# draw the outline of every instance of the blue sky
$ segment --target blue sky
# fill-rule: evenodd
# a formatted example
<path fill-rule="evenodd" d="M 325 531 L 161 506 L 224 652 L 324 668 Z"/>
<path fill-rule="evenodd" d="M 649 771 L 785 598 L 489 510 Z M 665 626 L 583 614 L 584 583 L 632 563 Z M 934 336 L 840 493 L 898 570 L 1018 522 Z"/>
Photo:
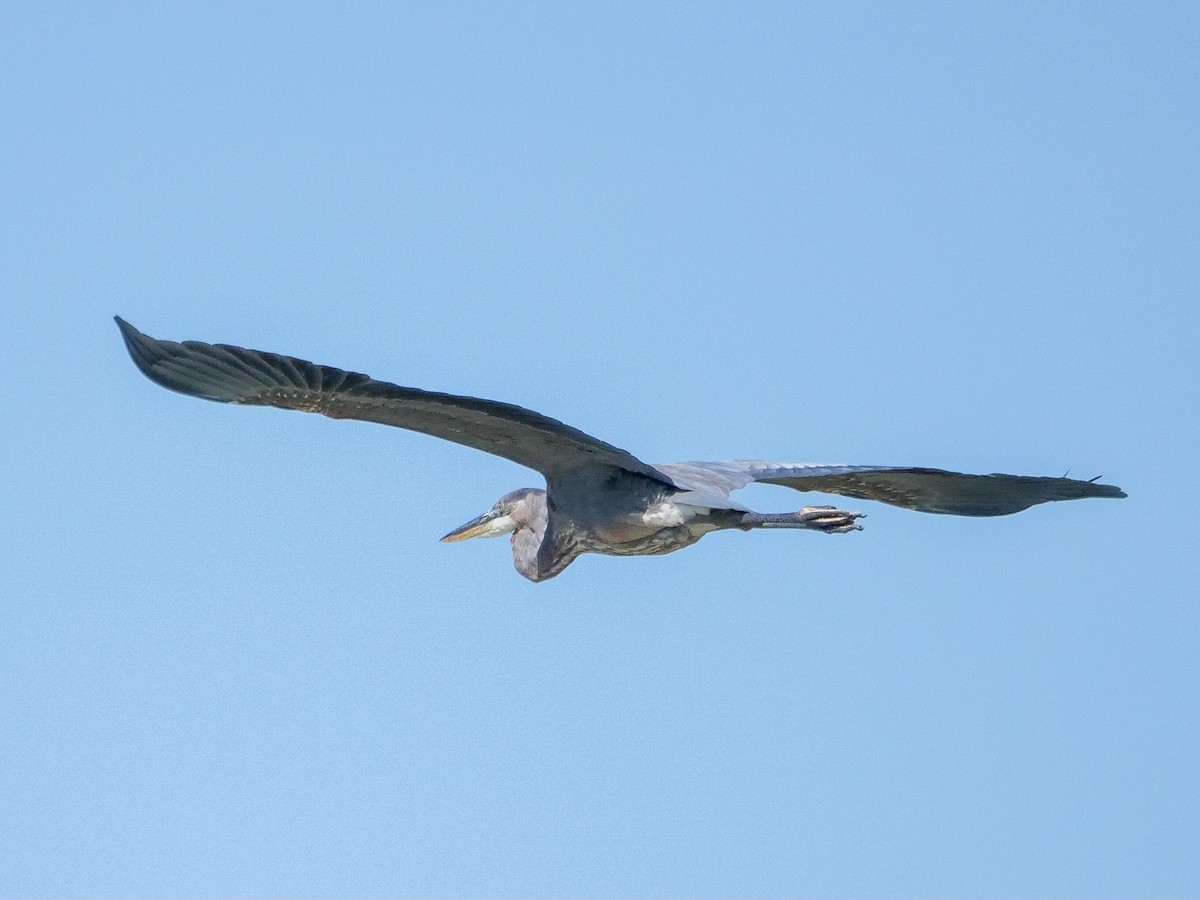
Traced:
<path fill-rule="evenodd" d="M 1197 489 L 1200 14 L 1189 4 L 13 4 L 0 12 L 2 335 L 8 369 L 0 555 L 0 896 L 1195 896 L 1199 891 Z M 860 534 L 720 534 L 664 559 L 585 558 L 542 586 L 517 576 L 503 541 L 440 546 L 436 538 L 537 476 L 501 460 L 395 429 L 195 401 L 155 388 L 131 367 L 109 317 L 117 312 L 153 336 L 230 342 L 307 357 L 406 384 L 509 400 L 563 419 L 653 462 L 748 457 L 1107 477 L 1130 499 L 1049 505 L 995 521 L 928 516 L 872 505 Z M 759 509 L 794 509 L 798 495 L 762 487 L 745 494 Z"/>

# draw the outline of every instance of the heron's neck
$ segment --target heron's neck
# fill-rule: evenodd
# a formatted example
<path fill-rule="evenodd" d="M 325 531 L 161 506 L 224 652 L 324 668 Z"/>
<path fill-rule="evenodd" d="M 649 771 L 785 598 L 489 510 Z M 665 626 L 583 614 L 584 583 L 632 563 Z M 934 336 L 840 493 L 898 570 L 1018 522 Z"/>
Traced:
<path fill-rule="evenodd" d="M 522 503 L 520 511 L 520 523 L 511 535 L 511 544 L 515 569 L 525 577 L 533 581 L 542 581 L 546 576 L 539 565 L 539 552 L 546 532 L 548 513 L 544 490 L 531 493 Z"/>
<path fill-rule="evenodd" d="M 535 581 L 541 580 L 538 562 L 538 553 L 542 539 L 542 533 L 529 528 L 522 527 L 513 532 L 511 541 L 514 565 L 520 574 L 529 579 Z"/>

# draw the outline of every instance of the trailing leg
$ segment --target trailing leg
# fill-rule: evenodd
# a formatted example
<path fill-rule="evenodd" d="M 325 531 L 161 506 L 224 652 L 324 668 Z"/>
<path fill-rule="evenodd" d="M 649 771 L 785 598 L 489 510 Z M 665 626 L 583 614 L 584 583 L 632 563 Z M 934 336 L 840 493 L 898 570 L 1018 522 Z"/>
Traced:
<path fill-rule="evenodd" d="M 795 513 L 769 514 L 751 512 L 745 513 L 738 527 L 744 530 L 760 528 L 786 528 L 816 530 L 831 534 L 862 530 L 862 526 L 855 521 L 864 515 L 860 513 L 844 511 L 831 506 L 805 507 Z"/>

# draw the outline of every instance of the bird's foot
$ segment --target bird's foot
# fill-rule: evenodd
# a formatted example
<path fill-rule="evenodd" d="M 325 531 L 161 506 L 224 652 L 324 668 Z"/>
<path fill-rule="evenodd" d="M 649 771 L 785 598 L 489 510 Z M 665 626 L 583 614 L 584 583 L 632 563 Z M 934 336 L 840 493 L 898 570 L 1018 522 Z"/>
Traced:
<path fill-rule="evenodd" d="M 861 513 L 844 511 L 832 506 L 813 506 L 803 508 L 794 514 L 799 522 L 803 523 L 807 527 L 829 534 L 836 534 L 862 530 L 862 525 L 855 521 L 865 516 Z"/>

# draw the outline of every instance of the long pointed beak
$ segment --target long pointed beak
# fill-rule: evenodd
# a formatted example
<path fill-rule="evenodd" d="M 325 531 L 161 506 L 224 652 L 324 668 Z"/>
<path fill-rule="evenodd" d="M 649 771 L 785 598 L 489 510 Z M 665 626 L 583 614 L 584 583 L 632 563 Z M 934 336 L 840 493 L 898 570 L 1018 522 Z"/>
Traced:
<path fill-rule="evenodd" d="M 496 536 L 511 532 L 514 528 L 510 517 L 495 510 L 490 510 L 447 534 L 439 540 L 443 542 L 455 542 L 477 537 L 487 537 Z"/>

